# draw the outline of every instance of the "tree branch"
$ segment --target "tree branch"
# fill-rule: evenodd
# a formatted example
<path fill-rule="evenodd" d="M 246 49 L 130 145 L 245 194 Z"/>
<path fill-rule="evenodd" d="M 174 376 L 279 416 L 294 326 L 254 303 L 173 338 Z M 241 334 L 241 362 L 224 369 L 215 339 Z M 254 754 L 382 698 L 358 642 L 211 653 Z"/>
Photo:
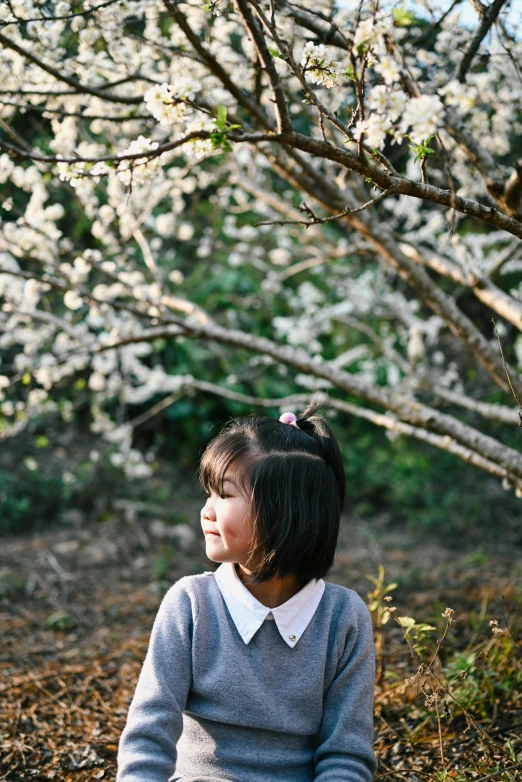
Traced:
<path fill-rule="evenodd" d="M 276 107 L 277 129 L 278 133 L 291 133 L 292 129 L 286 99 L 273 58 L 269 51 L 261 28 L 251 11 L 247 0 L 234 0 L 234 4 L 247 29 L 250 33 L 252 37 L 259 57 L 263 63 L 266 72 L 269 78 L 275 100 Z"/>
<path fill-rule="evenodd" d="M 132 97 L 117 96 L 108 94 L 102 90 L 94 88 L 82 84 L 74 78 L 68 76 L 45 63 L 34 55 L 17 44 L 6 36 L 0 33 L 0 44 L 16 52 L 29 61 L 36 65 L 59 81 L 63 82 L 74 88 L 77 93 L 89 94 L 107 101 L 131 105 L 140 104 L 143 100 L 142 96 Z"/>
<path fill-rule="evenodd" d="M 234 346 L 245 350 L 270 356 L 279 362 L 311 376 L 326 379 L 339 389 L 394 413 L 403 423 L 451 438 L 466 448 L 479 453 L 485 458 L 522 480 L 522 454 L 500 443 L 491 437 L 447 414 L 441 413 L 396 391 L 373 385 L 347 372 L 327 361 L 317 361 L 304 350 L 277 344 L 266 338 L 231 329 L 224 328 L 215 323 L 208 326 L 196 326 L 180 319 L 173 319 L 177 321 L 175 327 L 152 328 L 135 335 L 99 347 L 95 352 L 115 349 L 124 345 L 150 341 L 160 337 L 168 339 L 179 336 L 181 331 L 187 337 Z"/>
<path fill-rule="evenodd" d="M 518 413 L 516 409 L 504 406 L 479 402 L 463 395 L 431 384 L 424 379 L 420 383 L 421 387 L 455 405 L 461 406 L 486 418 L 508 424 L 518 424 Z M 427 265 L 442 274 L 449 277 L 459 284 L 471 285 L 465 278 L 460 268 L 451 262 L 431 252 L 423 251 L 423 255 L 413 246 L 401 241 L 398 246 L 401 251 L 421 265 Z M 271 192 L 264 191 L 252 181 L 243 178 L 237 175 L 237 183 L 245 190 L 271 206 L 275 210 L 295 218 L 298 214 L 297 210 Z M 364 333 L 407 374 L 411 371 L 408 362 L 395 350 L 389 351 L 375 331 L 366 324 L 349 316 L 343 316 L 341 320 Z M 277 274 L 277 279 L 283 280 L 294 273 L 298 273 L 311 266 L 325 263 L 325 259 L 321 258 L 298 262 Z M 311 226 L 311 230 L 317 234 L 317 238 L 332 245 L 329 250 L 334 251 L 335 247 L 320 230 Z M 517 307 L 522 311 L 522 304 Z M 491 306 L 496 302 L 489 302 Z"/>
<path fill-rule="evenodd" d="M 367 178 L 371 178 L 374 183 L 384 190 L 397 184 L 396 193 L 443 205 L 491 224 L 522 239 L 522 223 L 512 218 L 508 217 L 498 210 L 475 201 L 461 197 L 449 190 L 444 190 L 431 185 L 401 177 L 392 176 L 367 159 L 363 161 L 355 154 L 318 139 L 313 139 L 298 133 L 293 133 L 291 138 L 285 143 L 290 143 L 298 149 L 338 163 L 347 168 Z M 287 140 L 281 137 L 283 143 Z"/>
<path fill-rule="evenodd" d="M 494 284 L 487 276 L 477 277 L 473 275 L 467 275 L 458 267 L 450 261 L 443 258 L 433 251 L 422 248 L 422 253 L 410 244 L 399 242 L 399 248 L 407 256 L 420 265 L 426 266 L 451 279 L 458 284 L 469 288 L 478 299 L 492 310 L 514 325 L 522 333 L 522 302 L 514 298 Z"/>
<path fill-rule="evenodd" d="M 519 425 L 519 417 L 517 408 L 513 408 L 503 405 L 487 403 L 478 401 L 459 393 L 436 386 L 430 389 L 434 395 L 452 404 L 463 408 L 478 414 L 484 418 L 506 424 L 511 425 Z"/>
<path fill-rule="evenodd" d="M 64 117 L 76 117 L 86 121 L 97 120 L 102 120 L 112 122 L 125 122 L 131 120 L 141 120 L 150 121 L 150 115 L 140 114 L 127 115 L 123 116 L 97 115 L 86 114 L 79 112 L 72 112 L 56 109 L 51 109 L 44 105 L 26 103 L 26 105 L 0 99 L 0 105 L 9 106 L 27 111 L 34 111 L 43 114 L 55 114 Z M 11 92 L 7 91 L 11 94 L 16 94 Z M 71 95 L 76 93 L 67 93 Z"/>
<path fill-rule="evenodd" d="M 499 14 L 506 0 L 494 0 L 487 9 L 475 34 L 469 43 L 457 71 L 457 78 L 461 83 L 465 83 L 466 77 L 474 57 L 477 52 L 482 41 L 486 36 Z"/>
<path fill-rule="evenodd" d="M 450 108 L 446 108 L 444 120 L 446 130 L 465 151 L 469 158 L 484 178 L 489 193 L 511 217 L 517 218 L 520 213 L 519 201 L 507 198 L 505 191 L 509 173 L 506 167 L 496 162 L 492 156 L 472 134 L 458 115 Z M 300 25 L 316 34 L 321 42 L 333 45 L 349 53 L 351 45 L 330 20 L 324 19 L 326 25 L 319 22 L 317 16 L 307 10 L 301 9 L 285 0 L 281 0 L 282 5 L 287 9 L 287 13 Z M 405 91 L 412 96 L 420 96 L 421 92 L 418 86 L 411 77 L 404 75 L 403 79 Z M 519 172 L 517 181 L 522 180 L 522 176 Z M 483 7 L 482 17 L 485 13 L 487 8 Z"/>
<path fill-rule="evenodd" d="M 428 307 L 445 321 L 452 332 L 469 347 L 472 352 L 499 386 L 509 394 L 509 387 L 506 381 L 503 365 L 497 353 L 468 317 L 461 312 L 451 297 L 446 294 L 434 283 L 426 272 L 400 250 L 393 238 L 383 236 L 382 232 L 370 215 L 366 213 L 362 215 L 347 215 L 341 219 L 350 225 L 376 249 L 381 258 L 394 268 L 405 281 L 414 288 Z M 319 182 L 312 181 L 294 168 L 290 169 L 279 161 L 276 165 L 280 173 L 298 188 L 307 192 L 329 211 L 340 211 L 347 206 L 346 198 L 329 182 L 321 180 L 319 189 Z M 517 390 L 522 396 L 522 382 L 516 377 Z"/>
<path fill-rule="evenodd" d="M 79 17 L 84 17 L 96 12 L 101 9 L 119 2 L 119 0 L 107 0 L 97 5 L 79 12 L 66 15 L 54 16 L 54 15 L 31 18 L 25 18 L 15 17 L 15 20 L 11 21 L 8 20 L 0 22 L 0 28 L 15 24 L 26 24 L 30 22 L 48 22 L 52 21 L 73 19 Z"/>
<path fill-rule="evenodd" d="M 322 405 L 367 420 L 374 424 L 397 434 L 414 438 L 457 456 L 467 462 L 500 478 L 509 480 L 516 488 L 522 489 L 522 480 L 514 474 L 483 457 L 480 453 L 461 445 L 448 435 L 438 435 L 421 428 L 404 423 L 393 415 L 378 413 L 372 410 L 324 395 Z M 291 407 L 306 406 L 310 398 L 310 394 L 294 394 L 280 398 L 262 398 L 230 390 L 219 385 L 185 376 L 180 384 L 180 391 L 191 392 L 198 391 L 211 394 L 247 405 L 265 409 L 275 408 L 280 411 Z M 181 398 L 180 392 L 166 397 L 143 414 L 130 421 L 127 425 L 135 427 L 166 409 Z"/>
<path fill-rule="evenodd" d="M 178 3 L 173 0 L 164 0 L 165 5 L 168 9 L 170 13 L 202 60 L 213 74 L 221 81 L 223 85 L 238 102 L 250 115 L 254 119 L 264 128 L 268 130 L 273 130 L 272 126 L 258 105 L 249 98 L 245 92 L 238 87 L 236 85 L 228 73 L 202 43 L 199 38 L 193 31 L 188 23 L 186 18 L 183 13 L 179 10 Z"/>

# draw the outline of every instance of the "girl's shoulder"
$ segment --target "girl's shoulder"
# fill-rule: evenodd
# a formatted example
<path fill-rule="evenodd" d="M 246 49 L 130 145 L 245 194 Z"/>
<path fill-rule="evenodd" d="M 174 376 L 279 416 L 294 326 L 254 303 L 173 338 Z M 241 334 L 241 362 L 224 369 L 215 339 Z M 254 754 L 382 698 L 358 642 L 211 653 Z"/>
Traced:
<path fill-rule="evenodd" d="M 369 610 L 365 602 L 359 594 L 354 590 L 344 586 L 330 582 L 325 582 L 325 596 L 333 605 L 334 613 L 340 613 L 347 614 L 354 619 L 359 619 L 366 622 L 370 615 Z"/>
<path fill-rule="evenodd" d="M 167 593 L 184 591 L 185 592 L 193 592 L 196 584 L 206 580 L 208 576 L 212 576 L 215 574 L 211 571 L 205 571 L 204 573 L 198 574 L 192 574 L 183 576 L 174 582 Z"/>
<path fill-rule="evenodd" d="M 215 575 L 212 571 L 207 571 L 203 573 L 183 576 L 173 583 L 164 596 L 164 600 L 170 601 L 177 601 L 189 598 L 192 601 L 197 601 L 197 596 L 200 585 L 205 586 L 211 580 L 207 577 Z"/>

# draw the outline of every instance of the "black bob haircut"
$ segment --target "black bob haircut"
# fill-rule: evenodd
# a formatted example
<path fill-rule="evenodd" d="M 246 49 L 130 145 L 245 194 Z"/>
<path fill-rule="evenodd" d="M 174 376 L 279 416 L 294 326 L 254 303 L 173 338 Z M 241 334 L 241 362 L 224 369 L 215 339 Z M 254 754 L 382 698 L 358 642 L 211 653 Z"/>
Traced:
<path fill-rule="evenodd" d="M 244 583 L 253 585 L 265 582 L 274 577 L 282 578 L 293 575 L 304 585 L 310 580 L 324 577 L 333 565 L 345 494 L 345 473 L 338 445 L 325 419 L 315 413 L 325 403 L 315 397 L 297 421 L 298 428 L 274 418 L 252 415 L 234 419 L 225 425 L 217 437 L 209 443 L 201 459 L 199 481 L 204 491 L 222 494 L 225 474 L 232 471 L 239 489 L 250 502 L 253 530 L 248 562 L 253 573 L 243 578 Z"/>

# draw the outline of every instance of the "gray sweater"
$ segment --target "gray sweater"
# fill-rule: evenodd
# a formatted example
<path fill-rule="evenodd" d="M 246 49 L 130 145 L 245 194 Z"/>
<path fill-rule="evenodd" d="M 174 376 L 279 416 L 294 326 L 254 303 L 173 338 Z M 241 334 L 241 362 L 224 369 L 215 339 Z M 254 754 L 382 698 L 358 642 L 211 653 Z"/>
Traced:
<path fill-rule="evenodd" d="M 371 782 L 377 766 L 372 748 L 373 720 L 374 652 L 371 619 L 365 604 L 354 591 L 326 581 L 324 593 L 308 626 L 293 648 L 285 643 L 274 621 L 264 621 L 248 644 L 240 636 L 212 573 L 182 577 L 165 595 L 155 620 L 148 650 L 119 743 L 117 782 L 327 782 Z"/>

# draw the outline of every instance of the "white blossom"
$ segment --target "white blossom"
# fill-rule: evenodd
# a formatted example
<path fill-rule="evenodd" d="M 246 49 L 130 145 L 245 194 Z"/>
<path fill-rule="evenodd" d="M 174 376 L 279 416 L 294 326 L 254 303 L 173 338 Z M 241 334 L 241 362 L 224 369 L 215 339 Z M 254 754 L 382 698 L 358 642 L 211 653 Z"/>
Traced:
<path fill-rule="evenodd" d="M 38 462 L 32 457 L 28 457 L 24 458 L 23 462 L 26 467 L 32 472 L 37 471 L 39 468 Z"/>
<path fill-rule="evenodd" d="M 57 168 L 60 180 L 70 183 L 72 187 L 77 187 L 82 181 L 83 175 L 85 168 L 85 162 L 79 161 L 74 163 L 60 162 L 57 163 Z"/>
<path fill-rule="evenodd" d="M 64 298 L 64 303 L 67 308 L 72 310 L 76 310 L 83 306 L 83 300 L 74 290 L 70 290 L 65 293 Z"/>
<path fill-rule="evenodd" d="M 327 88 L 331 88 L 337 84 L 338 78 L 343 72 L 342 65 L 339 61 L 334 60 L 328 48 L 322 44 L 316 45 L 312 42 L 308 42 L 305 46 L 301 61 L 305 74 L 311 81 L 324 86 Z"/>
<path fill-rule="evenodd" d="M 359 55 L 363 51 L 369 48 L 382 55 L 386 54 L 385 36 L 390 37 L 393 35 L 393 16 L 389 13 L 380 12 L 375 15 L 359 22 L 355 30 L 353 41 L 352 50 L 355 55 Z"/>
<path fill-rule="evenodd" d="M 211 153 L 213 148 L 211 140 L 206 138 L 193 138 L 186 142 L 182 147 L 183 151 L 188 155 L 200 159 Z M 201 130 L 209 132 L 216 131 L 215 121 L 195 120 L 186 127 L 186 134 Z"/>
<path fill-rule="evenodd" d="M 200 84 L 192 79 L 182 76 L 176 84 L 163 83 L 152 87 L 145 93 L 144 98 L 147 108 L 159 122 L 162 126 L 167 127 L 185 120 L 192 112 L 186 101 L 193 101 L 196 93 L 200 90 Z"/>
<path fill-rule="evenodd" d="M 148 158 L 146 157 L 120 161 L 118 165 L 117 172 L 118 177 L 125 185 L 129 185 L 131 181 L 140 184 L 158 175 L 161 168 L 161 156 L 156 156 Z M 120 155 L 135 154 L 142 152 L 152 152 L 159 147 L 158 142 L 154 142 L 141 135 L 132 142 Z"/>
<path fill-rule="evenodd" d="M 99 372 L 93 372 L 89 378 L 88 385 L 90 389 L 97 392 L 101 391 L 105 388 L 106 382 L 105 378 L 103 374 Z"/>
<path fill-rule="evenodd" d="M 438 89 L 438 94 L 444 96 L 444 101 L 447 106 L 455 106 L 458 111 L 463 114 L 472 109 L 475 105 L 478 95 L 478 91 L 476 87 L 461 83 L 461 82 L 454 78 L 442 87 Z"/>
<path fill-rule="evenodd" d="M 173 233 L 175 227 L 176 221 L 175 217 L 170 211 L 169 213 L 161 214 L 157 216 L 156 221 L 156 229 L 162 237 L 167 237 Z"/>
<path fill-rule="evenodd" d="M 353 131 L 353 138 L 358 141 L 362 137 L 371 148 L 383 149 L 386 134 L 392 126 L 390 118 L 380 114 L 370 114 L 368 120 L 358 120 Z"/>
<path fill-rule="evenodd" d="M 434 133 L 441 124 L 444 112 L 444 107 L 439 97 L 435 95 L 422 95 L 422 96 L 410 99 L 406 105 L 399 128 L 399 133 L 404 135 L 407 132 L 412 138 L 415 143 L 421 143 Z"/>
<path fill-rule="evenodd" d="M 15 409 L 14 405 L 10 400 L 6 400 L 5 402 L 4 400 L 0 406 L 3 415 L 10 417 L 14 415 L 15 411 Z"/>
<path fill-rule="evenodd" d="M 374 34 L 374 22 L 372 18 L 368 18 L 368 19 L 360 21 L 357 26 L 353 38 L 353 53 L 358 54 L 359 48 L 369 44 Z"/>
<path fill-rule="evenodd" d="M 278 247 L 269 251 L 268 255 L 271 262 L 276 265 L 285 266 L 291 261 L 291 252 L 286 248 L 282 247 Z"/>
<path fill-rule="evenodd" d="M 374 66 L 374 70 L 381 75 L 384 80 L 386 85 L 390 85 L 396 82 L 400 79 L 401 73 L 399 66 L 395 59 L 387 55 L 379 58 L 379 59 Z"/>

